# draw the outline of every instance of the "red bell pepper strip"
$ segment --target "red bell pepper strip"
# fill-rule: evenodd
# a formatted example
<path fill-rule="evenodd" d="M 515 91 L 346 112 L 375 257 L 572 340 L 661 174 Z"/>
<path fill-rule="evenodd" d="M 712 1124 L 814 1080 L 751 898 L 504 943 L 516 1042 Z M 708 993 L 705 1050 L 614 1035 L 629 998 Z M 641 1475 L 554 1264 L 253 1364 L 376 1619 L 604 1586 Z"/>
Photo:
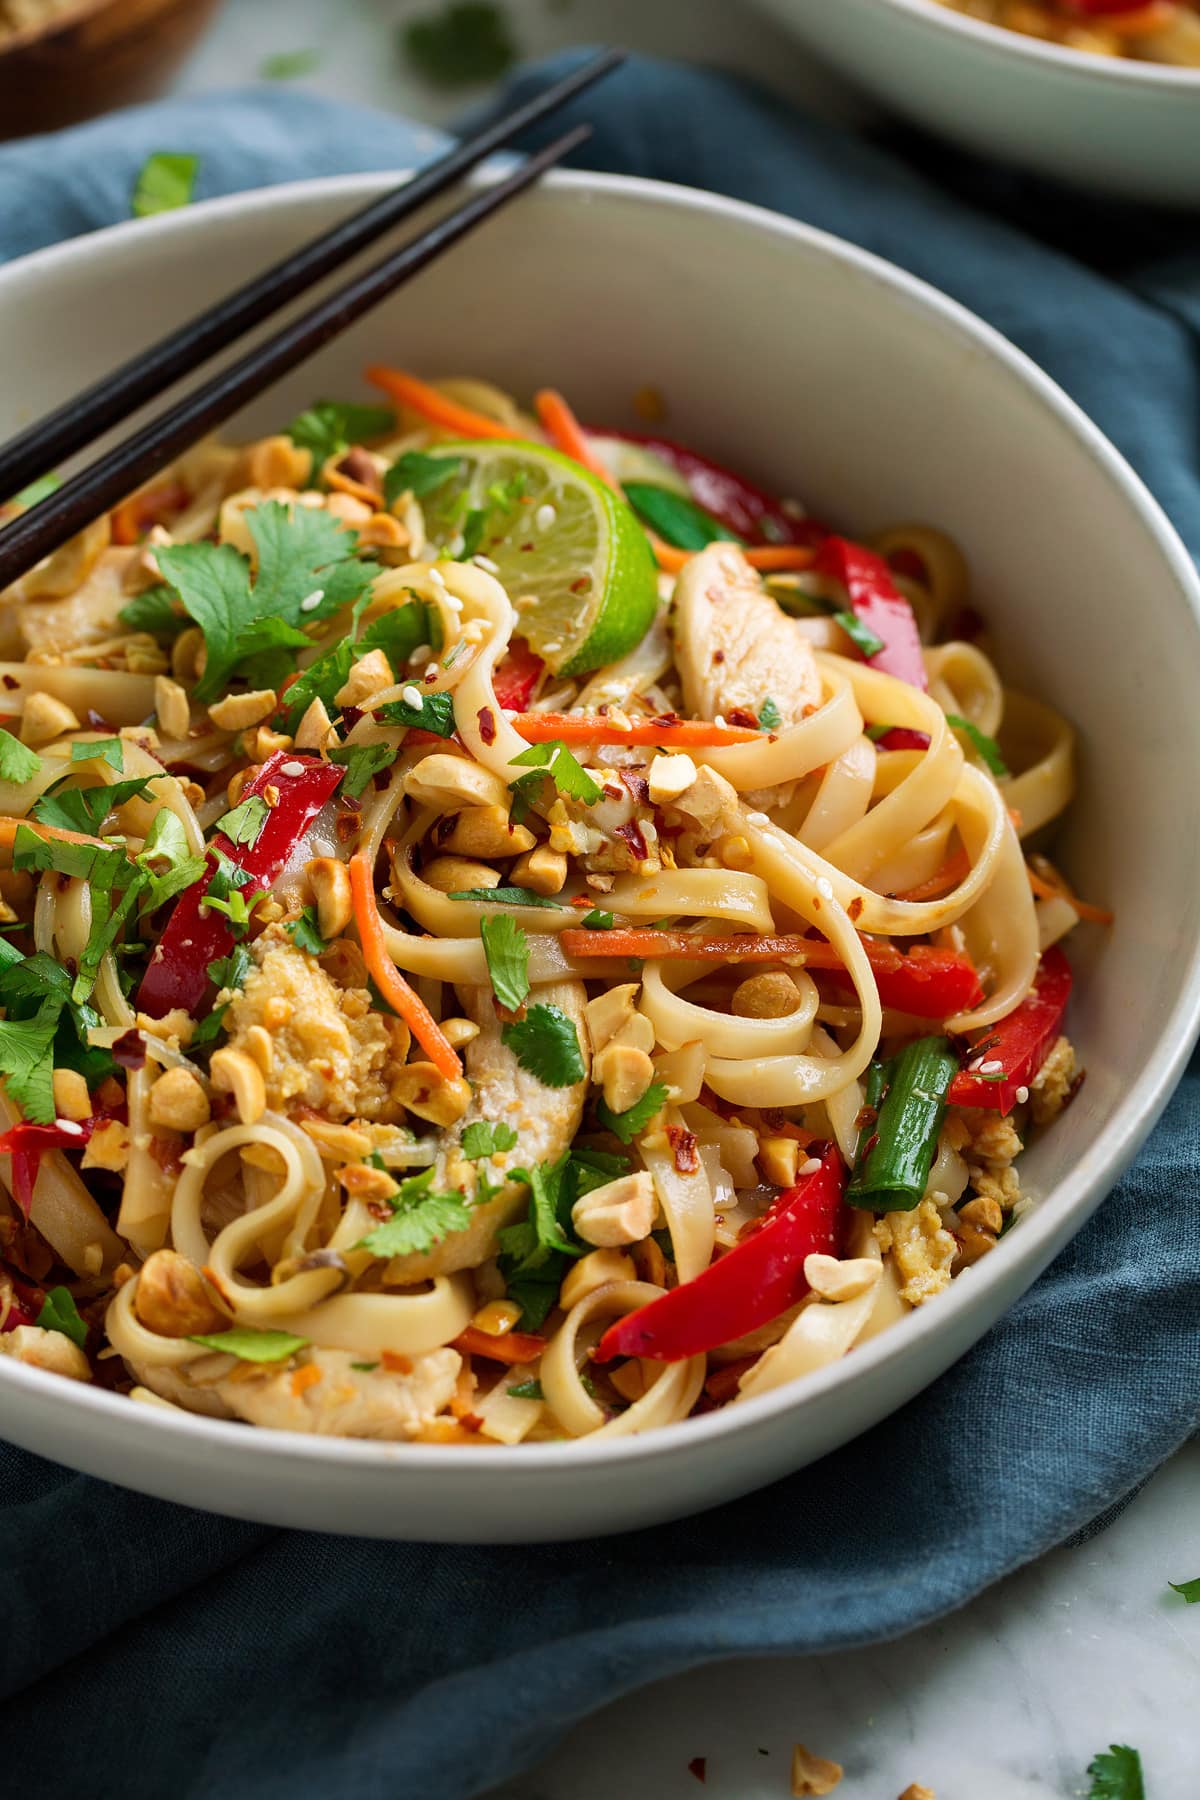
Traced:
<path fill-rule="evenodd" d="M 876 740 L 878 747 L 883 750 L 927 750 L 931 741 L 929 735 L 921 731 L 900 727 L 893 727 Z"/>
<path fill-rule="evenodd" d="M 902 954 L 890 945 L 865 944 L 882 1005 L 920 1018 L 942 1020 L 977 1005 L 984 996 L 979 976 L 970 959 L 955 952 L 918 944 Z M 830 969 L 827 977 L 838 986 L 852 987 L 851 976 L 842 968 Z"/>
<path fill-rule="evenodd" d="M 828 528 L 815 519 L 794 517 L 781 502 L 747 480 L 674 441 L 649 434 L 589 427 L 588 434 L 637 444 L 661 460 L 685 481 L 694 502 L 743 540 L 756 544 L 816 545 L 827 534 Z"/>
<path fill-rule="evenodd" d="M 1056 945 L 1043 954 L 1030 996 L 971 1048 L 967 1065 L 950 1084 L 948 1099 L 954 1105 L 987 1108 L 1005 1114 L 1017 1103 L 1019 1090 L 1028 1089 L 1058 1034 L 1072 986 L 1072 973 L 1063 952 Z"/>
<path fill-rule="evenodd" d="M 912 608 L 895 587 L 889 566 L 883 557 L 850 540 L 831 535 L 818 545 L 812 569 L 844 585 L 851 609 L 860 622 L 882 642 L 884 648 L 868 659 L 871 666 L 925 691 L 928 685 L 921 645 Z"/>
<path fill-rule="evenodd" d="M 517 1366 L 534 1361 L 546 1348 L 547 1340 L 541 1336 L 513 1331 L 502 1334 L 490 1334 L 474 1326 L 467 1326 L 453 1342 L 452 1346 L 464 1354 L 478 1355 L 497 1362 Z"/>
<path fill-rule="evenodd" d="M 673 1363 L 730 1342 L 776 1318 L 802 1299 L 810 1287 L 804 1275 L 804 1260 L 811 1253 L 836 1254 L 841 1240 L 845 1171 L 835 1146 L 824 1147 L 816 1170 L 783 1192 L 731 1250 L 692 1279 L 616 1322 L 603 1334 L 593 1358 L 603 1363 L 617 1356 L 635 1356 Z"/>
<path fill-rule="evenodd" d="M 495 670 L 493 678 L 493 689 L 501 709 L 522 713 L 526 711 L 545 665 L 524 639 L 517 638 L 510 641 L 507 651 Z"/>
<path fill-rule="evenodd" d="M 251 877 L 242 892 L 249 896 L 269 889 L 294 848 L 341 781 L 344 770 L 336 765 L 286 750 L 274 753 L 242 789 L 241 800 L 275 791 L 278 797 L 268 810 L 254 844 L 237 846 L 219 832 L 209 846 L 210 870 L 181 895 L 150 960 L 137 997 L 137 1009 L 157 1018 L 177 1007 L 195 1014 L 210 986 L 208 964 L 229 953 L 235 940 L 226 916 L 204 905 L 205 895 L 218 865 L 212 852 L 217 850 Z"/>
<path fill-rule="evenodd" d="M 11 1157 L 11 1188 L 13 1197 L 26 1219 L 30 1217 L 33 1194 L 42 1155 L 50 1149 L 79 1149 L 86 1143 L 97 1125 L 104 1122 L 108 1115 L 98 1114 L 81 1121 L 59 1120 L 47 1125 L 22 1120 L 0 1135 L 0 1154 Z"/>

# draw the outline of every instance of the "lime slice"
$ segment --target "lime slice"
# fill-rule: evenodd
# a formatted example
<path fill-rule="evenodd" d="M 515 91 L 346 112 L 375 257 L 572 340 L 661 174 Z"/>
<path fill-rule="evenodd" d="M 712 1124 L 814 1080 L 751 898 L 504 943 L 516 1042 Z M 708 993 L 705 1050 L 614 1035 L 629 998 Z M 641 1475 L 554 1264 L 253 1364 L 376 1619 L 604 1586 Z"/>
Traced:
<path fill-rule="evenodd" d="M 536 443 L 497 441 L 439 443 L 431 454 L 461 459 L 456 475 L 423 498 L 426 529 L 434 544 L 455 554 L 463 549 L 464 532 L 496 566 L 499 579 L 518 608 L 519 630 L 555 675 L 584 673 L 614 662 L 632 650 L 647 632 L 657 609 L 657 569 L 643 528 L 628 503 L 571 458 Z M 535 604 L 519 605 L 528 596 Z"/>

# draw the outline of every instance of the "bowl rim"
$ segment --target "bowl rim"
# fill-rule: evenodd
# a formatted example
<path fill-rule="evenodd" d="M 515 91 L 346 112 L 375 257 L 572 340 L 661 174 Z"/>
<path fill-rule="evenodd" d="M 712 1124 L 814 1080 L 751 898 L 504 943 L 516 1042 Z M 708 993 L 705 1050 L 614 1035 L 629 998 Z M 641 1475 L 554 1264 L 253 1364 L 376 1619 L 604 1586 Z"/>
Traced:
<path fill-rule="evenodd" d="M 1122 57 L 1107 57 L 1063 45 L 1053 44 L 955 11 L 935 0 L 859 0 L 859 4 L 905 14 L 916 27 L 935 32 L 941 28 L 957 32 L 964 40 L 994 54 L 1003 55 L 1020 64 L 1041 64 L 1072 75 L 1113 82 L 1189 91 L 1200 86 L 1200 68 L 1189 68 Z"/>
<path fill-rule="evenodd" d="M 0 1357 L 0 1385 L 51 1401 L 82 1424 L 121 1426 L 126 1441 L 154 1443 L 158 1432 L 177 1438 L 182 1455 L 209 1447 L 263 1480 L 292 1464 L 368 1472 L 400 1468 L 430 1478 L 460 1470 L 464 1479 L 572 1476 L 614 1465 L 646 1463 L 754 1431 L 845 1386 L 867 1381 L 900 1350 L 913 1358 L 929 1336 L 954 1335 L 955 1322 L 974 1305 L 978 1290 L 1006 1283 L 1019 1266 L 1039 1271 L 1052 1254 L 1066 1218 L 1073 1222 L 1059 1249 L 1082 1228 L 1102 1193 L 1120 1174 L 1165 1107 L 1200 1029 L 1200 934 L 1179 979 L 1174 1003 L 1150 1054 L 1087 1149 L 1052 1193 L 1028 1213 L 1001 1253 L 970 1269 L 934 1306 L 916 1309 L 905 1320 L 904 1343 L 884 1332 L 827 1368 L 733 1406 L 630 1437 L 471 1447 L 339 1438 L 254 1427 L 184 1411 L 131 1403 L 130 1398 Z M 833 260 L 861 279 L 888 290 L 892 302 L 921 312 L 959 342 L 997 362 L 1074 437 L 1154 542 L 1191 618 L 1193 650 L 1200 670 L 1200 578 L 1177 532 L 1140 477 L 1078 405 L 1022 351 L 967 308 L 901 268 L 825 231 L 759 206 L 710 192 L 641 177 L 556 169 L 533 192 L 708 214 L 723 229 L 763 234 L 790 245 L 799 255 Z M 382 171 L 310 179 L 240 192 L 142 220 L 123 222 L 34 252 L 0 269 L 0 302 L 9 286 L 46 276 L 135 231 L 169 240 L 203 235 L 201 223 L 283 208 L 298 211 L 340 196 L 363 204 L 412 172 Z"/>

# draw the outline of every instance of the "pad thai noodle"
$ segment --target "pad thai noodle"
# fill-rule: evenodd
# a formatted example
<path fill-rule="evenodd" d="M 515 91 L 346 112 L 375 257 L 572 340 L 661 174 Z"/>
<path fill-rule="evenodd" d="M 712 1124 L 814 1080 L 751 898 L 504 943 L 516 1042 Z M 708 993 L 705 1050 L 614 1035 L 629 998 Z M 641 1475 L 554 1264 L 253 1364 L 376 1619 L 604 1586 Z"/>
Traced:
<path fill-rule="evenodd" d="M 1035 849 L 1072 798 L 1072 730 L 1051 708 L 1000 683 L 956 544 L 931 525 L 899 524 L 859 543 L 667 437 L 582 426 L 557 391 L 539 392 L 529 414 L 491 385 L 369 369 L 384 405 L 318 402 L 282 433 L 236 448 L 208 441 L 35 568 L 0 601 L 0 1354 L 153 1404 L 300 1432 L 463 1445 L 624 1435 L 762 1394 L 836 1360 L 965 1278 L 1022 1211 L 1021 1144 L 1060 1111 L 1081 1078 L 1062 1023 L 1072 979 L 1060 942 L 1082 918 L 1103 919 Z"/>

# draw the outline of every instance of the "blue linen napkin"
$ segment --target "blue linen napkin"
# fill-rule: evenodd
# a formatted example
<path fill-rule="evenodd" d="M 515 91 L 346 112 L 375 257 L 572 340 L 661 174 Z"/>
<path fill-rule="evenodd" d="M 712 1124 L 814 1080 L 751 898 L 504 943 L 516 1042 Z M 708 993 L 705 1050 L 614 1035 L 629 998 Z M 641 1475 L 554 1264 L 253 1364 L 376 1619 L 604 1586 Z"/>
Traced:
<path fill-rule="evenodd" d="M 319 1787 L 343 1800 L 464 1799 L 534 1762 L 573 1721 L 630 1688 L 708 1660 L 744 1653 L 822 1651 L 886 1640 L 936 1617 L 1092 1521 L 1127 1494 L 1200 1423 L 1195 1350 L 1200 1244 L 1186 1205 L 1200 1159 L 1200 1068 L 1193 1064 L 1138 1164 L 1039 1283 L 953 1372 L 872 1432 L 809 1470 L 715 1514 L 616 1540 L 529 1549 L 385 1545 L 275 1531 L 187 1511 L 81 1477 L 0 1444 L 0 1542 L 5 1550 L 0 1642 L 0 1738 L 37 1748 L 42 1791 L 198 1800 L 288 1800 Z M 1145 476 L 1195 552 L 1200 549 L 1197 364 L 1200 258 L 1194 226 L 1088 206 L 899 137 L 884 148 L 842 135 L 718 75 L 638 60 L 584 102 L 599 131 L 581 161 L 722 190 L 797 215 L 893 258 L 987 316 L 1071 391 Z M 137 167 L 157 148 L 202 153 L 201 196 L 303 175 L 397 166 L 429 155 L 434 138 L 396 120 L 277 90 L 173 102 L 0 151 L 0 254 L 10 256 L 125 215 Z"/>

